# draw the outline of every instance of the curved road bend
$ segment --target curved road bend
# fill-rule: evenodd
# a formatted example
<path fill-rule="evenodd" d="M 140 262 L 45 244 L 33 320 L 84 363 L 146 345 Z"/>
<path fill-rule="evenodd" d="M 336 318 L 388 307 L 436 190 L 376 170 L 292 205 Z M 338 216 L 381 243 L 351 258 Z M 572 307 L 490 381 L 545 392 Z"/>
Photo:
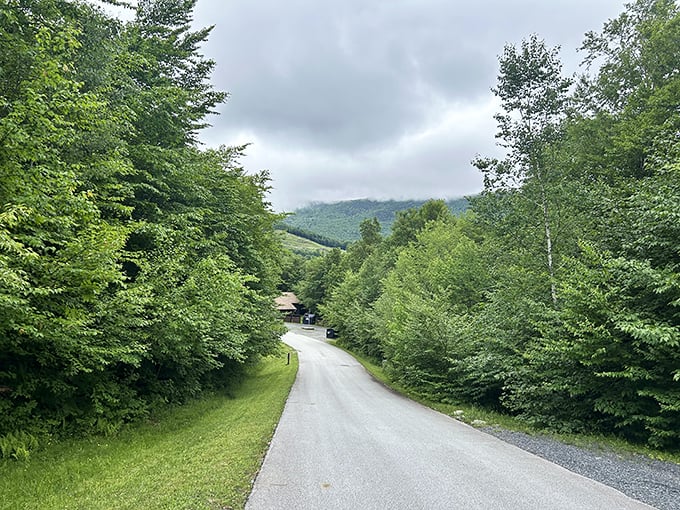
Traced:
<path fill-rule="evenodd" d="M 354 358 L 321 340 L 289 332 L 282 339 L 299 352 L 299 373 L 246 507 L 250 510 L 417 509 L 536 509 L 605 510 L 648 509 L 652 507 L 631 499 L 616 490 L 571 472 L 464 424 L 391 392 L 373 380 Z"/>

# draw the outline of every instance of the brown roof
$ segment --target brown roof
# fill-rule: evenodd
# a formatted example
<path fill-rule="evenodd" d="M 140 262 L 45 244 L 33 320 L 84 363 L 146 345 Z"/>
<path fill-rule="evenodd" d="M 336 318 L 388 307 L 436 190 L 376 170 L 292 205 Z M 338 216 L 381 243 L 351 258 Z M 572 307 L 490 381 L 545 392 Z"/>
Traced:
<path fill-rule="evenodd" d="M 294 293 L 290 292 L 284 292 L 283 294 L 275 299 L 276 306 L 279 311 L 295 311 L 296 307 L 295 305 L 300 303 L 297 297 Z"/>

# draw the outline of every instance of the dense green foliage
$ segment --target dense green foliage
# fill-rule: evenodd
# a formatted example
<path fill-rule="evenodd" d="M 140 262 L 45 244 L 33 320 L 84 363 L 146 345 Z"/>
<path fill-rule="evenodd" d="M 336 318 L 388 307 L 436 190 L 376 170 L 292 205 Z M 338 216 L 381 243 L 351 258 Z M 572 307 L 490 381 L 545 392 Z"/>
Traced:
<path fill-rule="evenodd" d="M 501 56 L 497 93 L 504 112 L 497 114 L 499 143 L 508 150 L 504 160 L 478 158 L 475 162 L 485 176 L 485 192 L 471 200 L 471 211 L 456 219 L 437 201 L 398 215 L 390 236 L 376 239 L 374 228 L 367 224 L 360 239 L 343 254 L 335 253 L 309 263 L 297 296 L 322 312 L 328 325 L 338 329 L 343 343 L 380 361 L 394 381 L 442 402 L 468 402 L 514 414 L 536 425 L 564 431 L 605 432 L 666 449 L 680 445 L 680 144 L 677 135 L 680 124 L 680 10 L 672 0 L 636 0 L 598 33 L 587 33 L 583 47 L 590 72 L 572 81 L 561 76 L 558 52 L 533 35 L 518 46 L 508 45 Z"/>
<path fill-rule="evenodd" d="M 237 162 L 244 148 L 197 149 L 197 133 L 216 104 L 226 99 L 208 83 L 213 64 L 197 51 L 211 30 L 189 31 L 194 0 L 140 0 L 134 21 L 124 24 L 84 2 L 73 0 L 8 0 L 0 6 L 0 336 L 0 438 L 4 438 L 3 456 L 23 456 L 30 437 L 62 431 L 113 431 L 123 422 L 145 415 L 154 404 L 181 401 L 209 387 L 226 385 L 244 363 L 272 351 L 280 328 L 271 302 L 279 282 L 280 243 L 272 227 L 278 219 L 262 199 L 267 189 L 267 175 L 246 175 Z"/>
<path fill-rule="evenodd" d="M 338 247 L 345 248 L 347 242 L 356 241 L 361 238 L 360 225 L 363 220 L 375 218 L 380 222 L 384 234 L 389 234 L 398 212 L 410 209 L 421 207 L 426 201 L 378 201 L 361 199 L 330 203 L 317 203 L 299 209 L 285 219 L 283 223 L 289 231 L 331 247 Z M 464 198 L 447 201 L 448 206 L 454 214 L 462 214 L 468 207 L 468 200 Z M 321 239 L 338 240 L 343 245 L 328 244 L 310 236 L 315 235 Z"/>

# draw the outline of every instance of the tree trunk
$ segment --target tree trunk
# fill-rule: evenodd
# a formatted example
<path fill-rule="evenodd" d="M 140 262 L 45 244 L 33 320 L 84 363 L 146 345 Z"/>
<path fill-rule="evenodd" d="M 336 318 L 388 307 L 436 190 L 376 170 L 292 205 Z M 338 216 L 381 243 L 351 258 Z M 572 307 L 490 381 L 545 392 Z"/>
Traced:
<path fill-rule="evenodd" d="M 542 182 L 541 184 L 541 202 L 543 215 L 544 229 L 546 244 L 547 265 L 549 273 L 551 292 L 551 297 L 553 305 L 557 305 L 557 296 L 555 279 L 553 261 L 553 257 L 552 238 L 549 219 L 549 210 L 545 190 Z"/>

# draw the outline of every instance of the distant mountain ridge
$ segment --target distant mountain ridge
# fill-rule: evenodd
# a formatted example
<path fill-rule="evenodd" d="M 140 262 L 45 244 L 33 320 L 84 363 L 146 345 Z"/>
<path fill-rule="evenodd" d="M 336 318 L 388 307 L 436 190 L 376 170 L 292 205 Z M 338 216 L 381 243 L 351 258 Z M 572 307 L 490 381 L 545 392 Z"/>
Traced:
<path fill-rule="evenodd" d="M 397 212 L 403 210 L 421 207 L 427 200 L 387 201 L 381 201 L 365 199 L 360 199 L 333 203 L 316 203 L 299 209 L 285 219 L 283 223 L 300 231 L 312 232 L 327 238 L 343 242 L 351 242 L 360 238 L 359 225 L 364 219 L 376 217 L 382 226 L 384 235 L 389 234 Z M 453 214 L 460 214 L 467 210 L 469 204 L 467 198 L 459 198 L 446 201 Z"/>

